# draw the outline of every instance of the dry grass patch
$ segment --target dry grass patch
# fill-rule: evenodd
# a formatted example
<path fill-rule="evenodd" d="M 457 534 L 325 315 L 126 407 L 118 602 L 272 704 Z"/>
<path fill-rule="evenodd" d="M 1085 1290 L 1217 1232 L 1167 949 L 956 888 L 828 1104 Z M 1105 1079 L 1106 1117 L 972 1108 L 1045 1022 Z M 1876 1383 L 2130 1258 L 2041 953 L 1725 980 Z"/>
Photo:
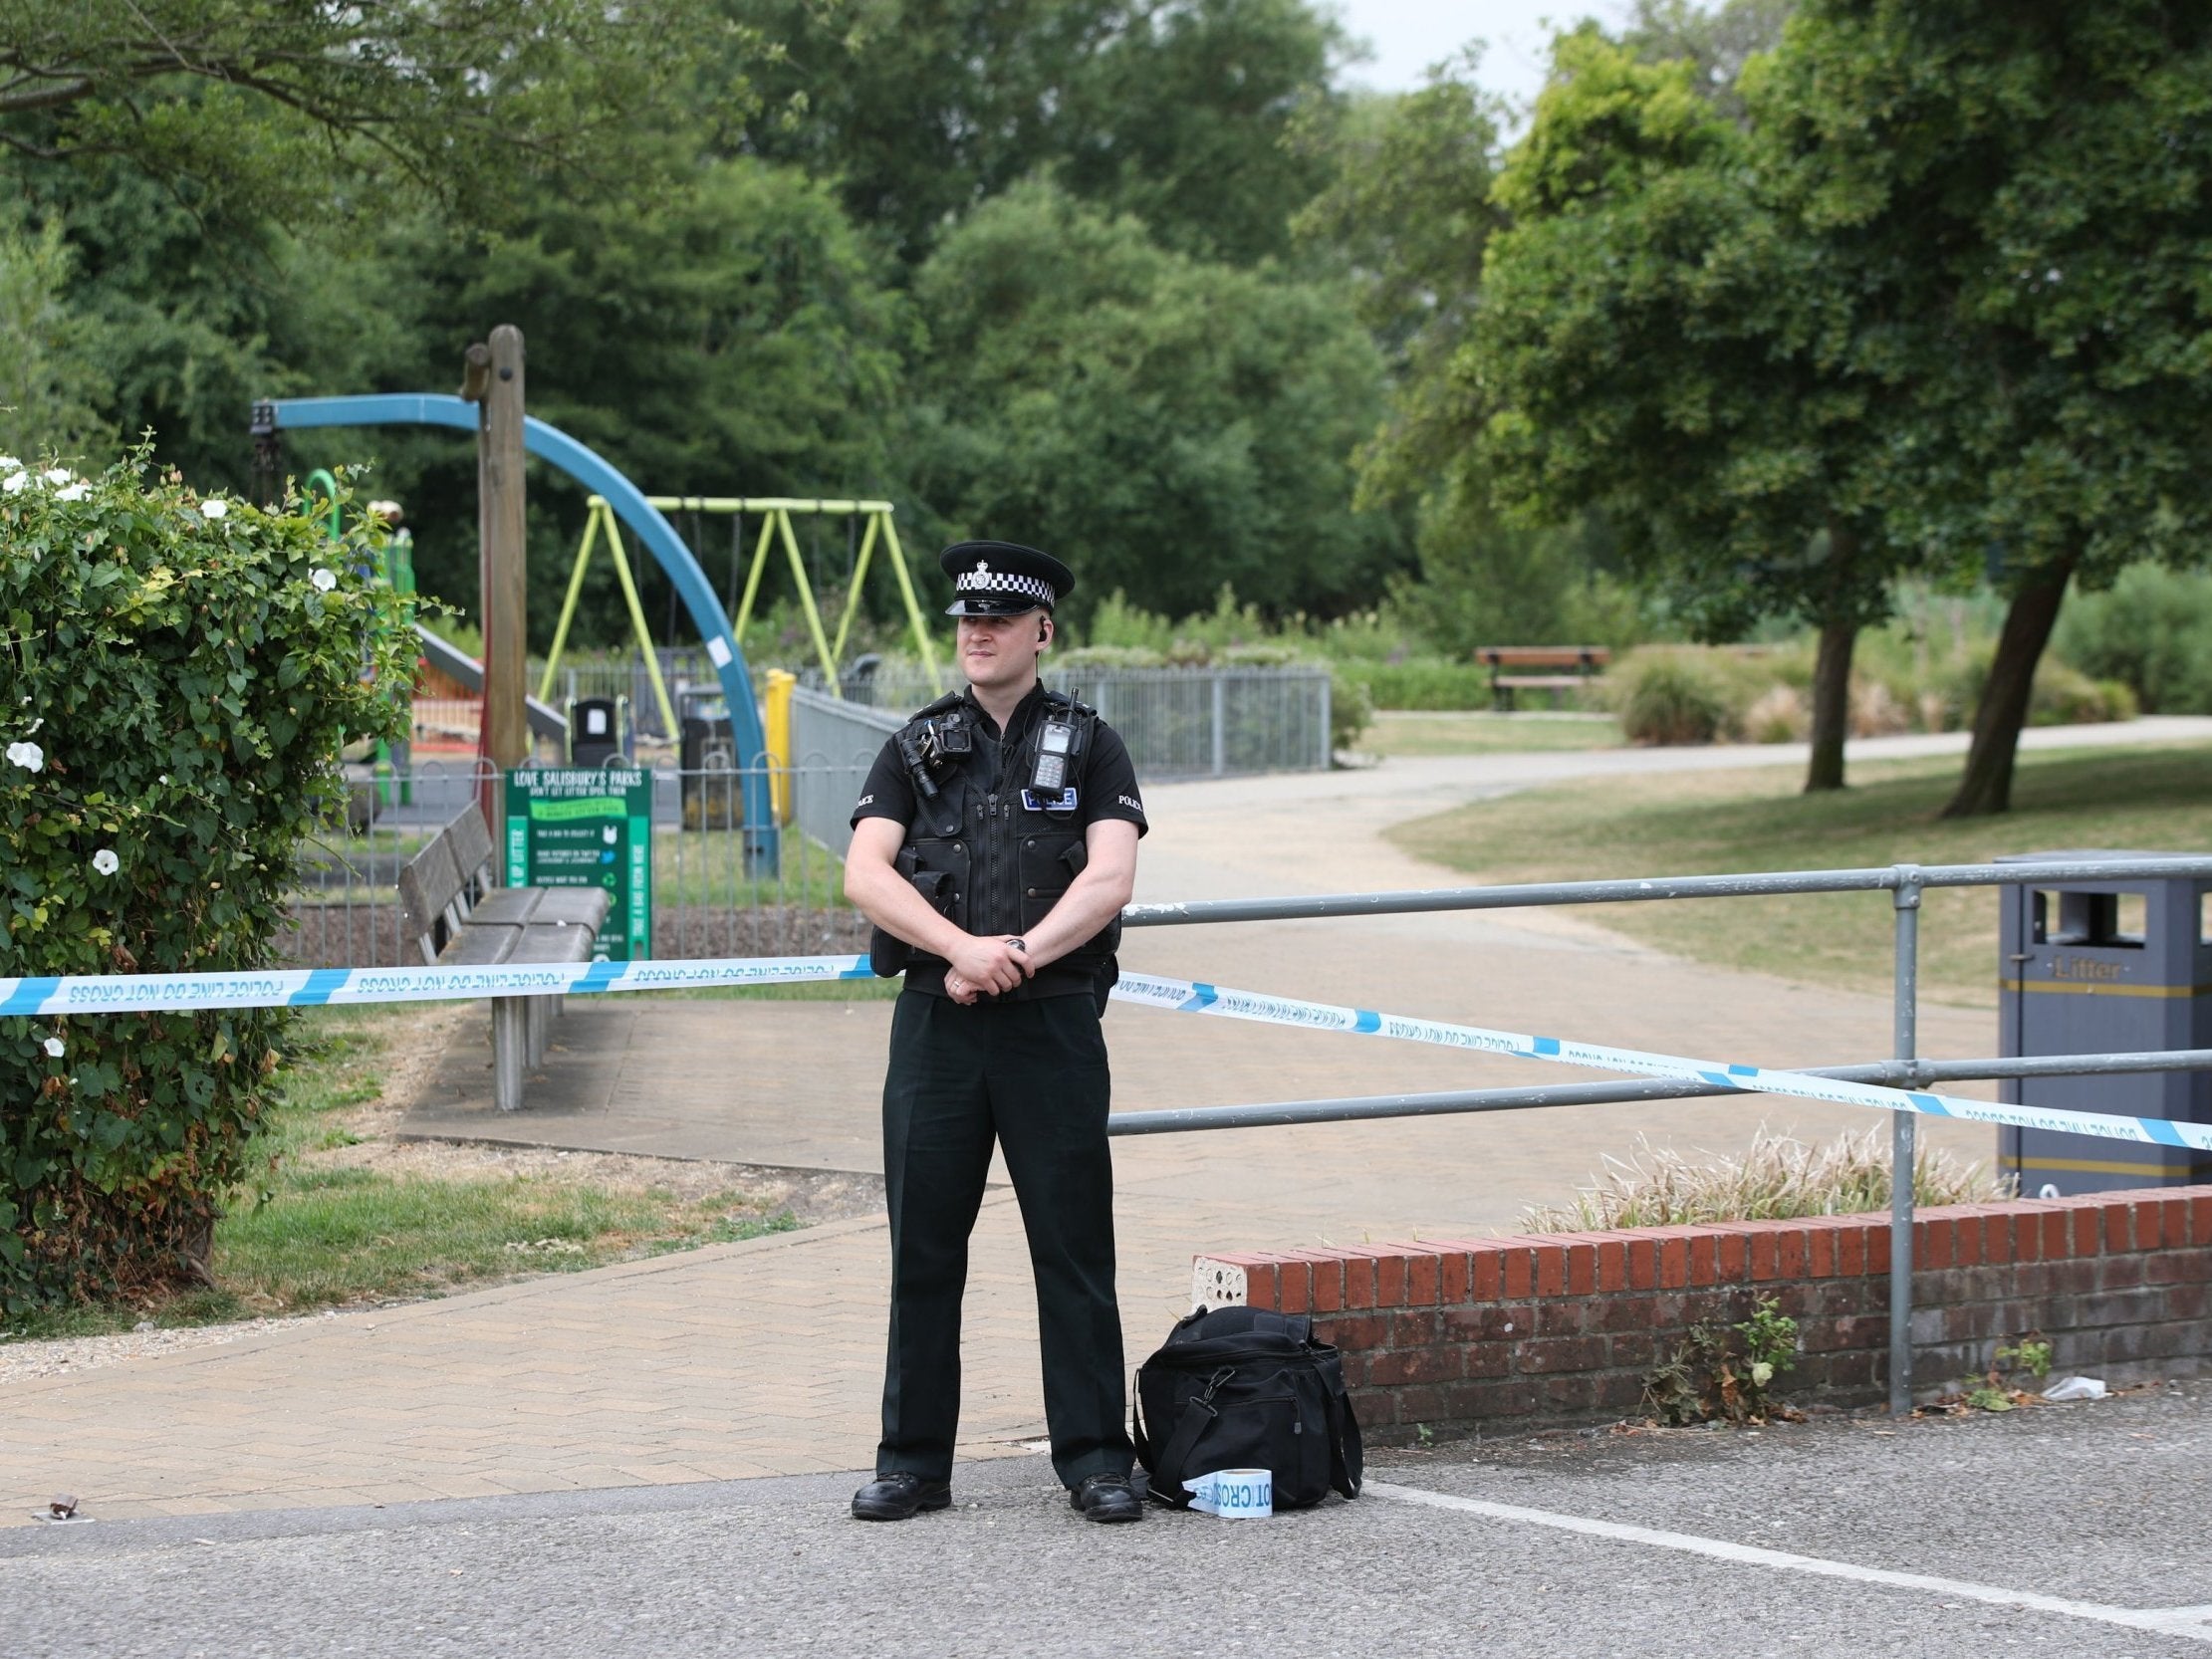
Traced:
<path fill-rule="evenodd" d="M 1743 1154 L 1681 1153 L 1640 1135 L 1625 1158 L 1605 1157 L 1603 1169 L 1565 1206 L 1537 1205 L 1523 1211 L 1524 1232 L 1562 1233 L 1884 1212 L 1891 1202 L 1890 1139 L 1885 1125 L 1815 1146 L 1761 1127 Z M 1917 1149 L 1913 1182 L 1915 1202 L 1919 1206 L 1998 1202 L 2016 1196 L 2014 1179 L 1925 1144 Z"/>

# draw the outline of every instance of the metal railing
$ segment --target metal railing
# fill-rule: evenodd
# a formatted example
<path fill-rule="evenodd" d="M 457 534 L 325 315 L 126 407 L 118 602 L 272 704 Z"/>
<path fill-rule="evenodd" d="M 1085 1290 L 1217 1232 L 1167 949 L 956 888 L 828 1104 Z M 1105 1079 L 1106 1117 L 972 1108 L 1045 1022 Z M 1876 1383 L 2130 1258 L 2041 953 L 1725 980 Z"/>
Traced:
<path fill-rule="evenodd" d="M 1794 1068 L 1812 1075 L 1919 1089 L 1954 1081 L 2212 1069 L 2212 1050 L 2126 1051 L 2051 1057 L 1931 1061 L 1917 1055 L 1920 899 L 1927 889 L 2212 878 L 2212 857 L 2161 856 L 1661 877 L 1130 905 L 1121 918 L 1131 928 L 1834 892 L 1887 892 L 1893 915 L 1892 1055 L 1876 1062 Z M 900 716 L 801 689 L 794 694 L 794 743 L 802 761 L 770 769 L 795 833 L 774 876 L 749 876 L 743 851 L 741 773 L 725 767 L 655 774 L 653 955 L 668 958 L 864 950 L 867 924 L 843 898 L 841 857 L 851 835 L 845 821 L 883 735 Z M 413 944 L 400 938 L 396 884 L 399 867 L 475 795 L 482 773 L 464 765 L 356 781 L 354 830 L 317 841 L 299 861 L 292 929 L 279 948 L 288 965 L 372 967 L 413 961 Z M 1107 1133 L 1129 1135 L 1690 1098 L 1742 1091 L 1699 1081 L 1628 1077 L 1595 1082 L 1237 1104 L 1114 1114 Z M 1911 1290 L 1917 1114 L 1891 1111 L 1890 1321 L 1889 1408 L 1900 1416 L 1911 1409 Z"/>
<path fill-rule="evenodd" d="M 586 698 L 626 699 L 633 736 L 640 741 L 653 744 L 677 742 L 680 733 L 668 731 L 644 661 L 636 651 L 621 656 L 564 663 L 555 676 L 552 706 L 565 710 L 570 702 Z M 678 721 L 683 718 L 685 696 L 699 692 L 720 700 L 722 692 L 717 673 L 705 650 L 699 647 L 659 647 L 656 652 L 660 674 Z M 533 659 L 528 667 L 528 684 L 536 688 L 543 676 L 543 663 Z"/>
<path fill-rule="evenodd" d="M 1327 770 L 1331 763 L 1332 686 L 1328 669 L 1315 667 L 1055 669 L 1048 657 L 1043 681 L 1052 689 L 1069 691 L 1096 709 L 1123 740 L 1139 778 L 1152 781 L 1304 770 Z M 844 700 L 907 715 L 937 695 L 919 675 L 881 672 L 843 681 Z M 804 683 L 818 692 L 824 689 L 817 675 Z"/>
<path fill-rule="evenodd" d="M 2212 879 L 2212 857 L 2162 856 L 1925 866 L 1907 863 L 1871 868 L 1505 885 L 1264 899 L 1217 900 L 1129 906 L 1122 914 L 1124 928 L 1783 894 L 1881 891 L 1889 893 L 1894 919 L 1892 1057 L 1882 1062 L 1800 1070 L 1813 1074 L 1916 1089 L 1947 1081 L 2212 1069 L 2212 1050 L 2117 1052 L 2058 1057 L 1927 1061 L 1917 1055 L 1920 896 L 1929 888 L 2059 884 L 2168 878 Z M 1637 1077 L 1595 1083 L 1259 1103 L 1122 1114 L 1109 1118 L 1108 1134 L 1136 1134 L 1655 1100 L 1741 1092 L 1718 1085 Z M 1912 1409 L 1910 1332 L 1917 1114 L 1900 1108 L 1891 1112 L 1890 1324 L 1889 1408 L 1900 1417 Z"/>

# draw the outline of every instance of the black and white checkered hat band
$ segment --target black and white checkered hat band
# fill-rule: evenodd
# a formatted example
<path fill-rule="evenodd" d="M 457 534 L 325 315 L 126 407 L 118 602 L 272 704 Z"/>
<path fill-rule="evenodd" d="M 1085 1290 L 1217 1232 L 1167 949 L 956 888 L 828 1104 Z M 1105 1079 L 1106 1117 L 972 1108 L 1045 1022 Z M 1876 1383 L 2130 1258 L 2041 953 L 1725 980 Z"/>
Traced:
<path fill-rule="evenodd" d="M 961 592 L 978 592 L 1017 594 L 1049 607 L 1056 602 L 1056 594 L 1052 587 L 1043 580 L 1025 575 L 993 571 L 981 566 L 961 574 L 956 580 L 956 591 Z"/>

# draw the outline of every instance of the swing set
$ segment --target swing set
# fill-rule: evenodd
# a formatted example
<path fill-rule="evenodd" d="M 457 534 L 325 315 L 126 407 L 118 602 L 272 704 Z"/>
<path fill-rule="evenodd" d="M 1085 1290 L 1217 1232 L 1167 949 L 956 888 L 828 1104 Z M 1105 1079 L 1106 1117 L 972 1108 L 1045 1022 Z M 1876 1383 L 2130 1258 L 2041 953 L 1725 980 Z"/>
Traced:
<path fill-rule="evenodd" d="M 828 688 L 833 695 L 842 695 L 837 667 L 848 641 L 869 566 L 879 542 L 896 581 L 916 647 L 933 690 L 941 689 L 932 640 L 918 604 L 887 501 L 654 496 L 644 500 L 662 514 L 689 513 L 696 557 L 705 516 L 732 519 L 731 587 L 743 555 L 746 514 L 760 515 L 761 524 L 740 599 L 735 600 L 732 635 L 742 640 L 776 544 L 784 550 Z M 539 700 L 549 700 L 590 562 L 603 536 L 607 543 L 665 730 L 678 731 L 616 518 L 606 497 L 590 496 L 589 515 L 541 682 Z M 792 519 L 795 514 L 810 516 L 819 564 L 819 532 L 824 517 L 842 516 L 847 522 L 850 579 L 834 641 L 827 634 Z"/>

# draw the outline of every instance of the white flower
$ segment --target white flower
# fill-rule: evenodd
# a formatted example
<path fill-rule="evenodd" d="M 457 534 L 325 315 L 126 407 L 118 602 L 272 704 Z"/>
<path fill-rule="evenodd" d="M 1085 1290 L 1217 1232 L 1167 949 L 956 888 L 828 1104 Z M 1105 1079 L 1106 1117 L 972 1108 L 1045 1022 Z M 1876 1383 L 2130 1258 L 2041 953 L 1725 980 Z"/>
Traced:
<path fill-rule="evenodd" d="M 158 783 L 164 786 L 169 784 L 170 780 L 168 774 L 163 774 L 158 777 Z"/>
<path fill-rule="evenodd" d="M 333 591 L 337 585 L 337 576 L 328 568 L 316 568 L 311 572 L 310 581 L 317 590 L 326 592 Z"/>
<path fill-rule="evenodd" d="M 4 481 L 0 481 L 0 492 L 11 494 L 18 493 L 28 486 L 31 480 L 31 475 L 23 471 L 18 471 L 9 475 Z"/>
<path fill-rule="evenodd" d="M 9 471 L 23 471 L 23 463 L 17 458 L 11 455 L 0 455 L 0 468 Z"/>
<path fill-rule="evenodd" d="M 206 519 L 219 520 L 228 513 L 228 502 L 218 497 L 211 497 L 201 502 L 199 510 Z"/>
<path fill-rule="evenodd" d="M 42 748 L 34 743 L 19 741 L 8 746 L 4 756 L 11 763 L 33 772 L 43 770 L 44 756 Z"/>
<path fill-rule="evenodd" d="M 55 467 L 46 470 L 41 475 L 45 482 L 55 485 L 62 485 L 71 482 L 74 476 L 67 468 Z"/>
<path fill-rule="evenodd" d="M 43 1047 L 48 1056 L 55 1059 L 59 1059 L 63 1057 L 66 1051 L 65 1043 L 58 1037 L 50 1037 L 44 1041 Z"/>
<path fill-rule="evenodd" d="M 74 502 L 83 499 L 90 488 L 83 480 L 68 485 L 57 492 L 57 500 Z"/>
<path fill-rule="evenodd" d="M 92 861 L 94 869 L 102 875 L 114 875 L 120 867 L 120 860 L 116 852 L 110 848 L 100 848 L 94 855 Z"/>

